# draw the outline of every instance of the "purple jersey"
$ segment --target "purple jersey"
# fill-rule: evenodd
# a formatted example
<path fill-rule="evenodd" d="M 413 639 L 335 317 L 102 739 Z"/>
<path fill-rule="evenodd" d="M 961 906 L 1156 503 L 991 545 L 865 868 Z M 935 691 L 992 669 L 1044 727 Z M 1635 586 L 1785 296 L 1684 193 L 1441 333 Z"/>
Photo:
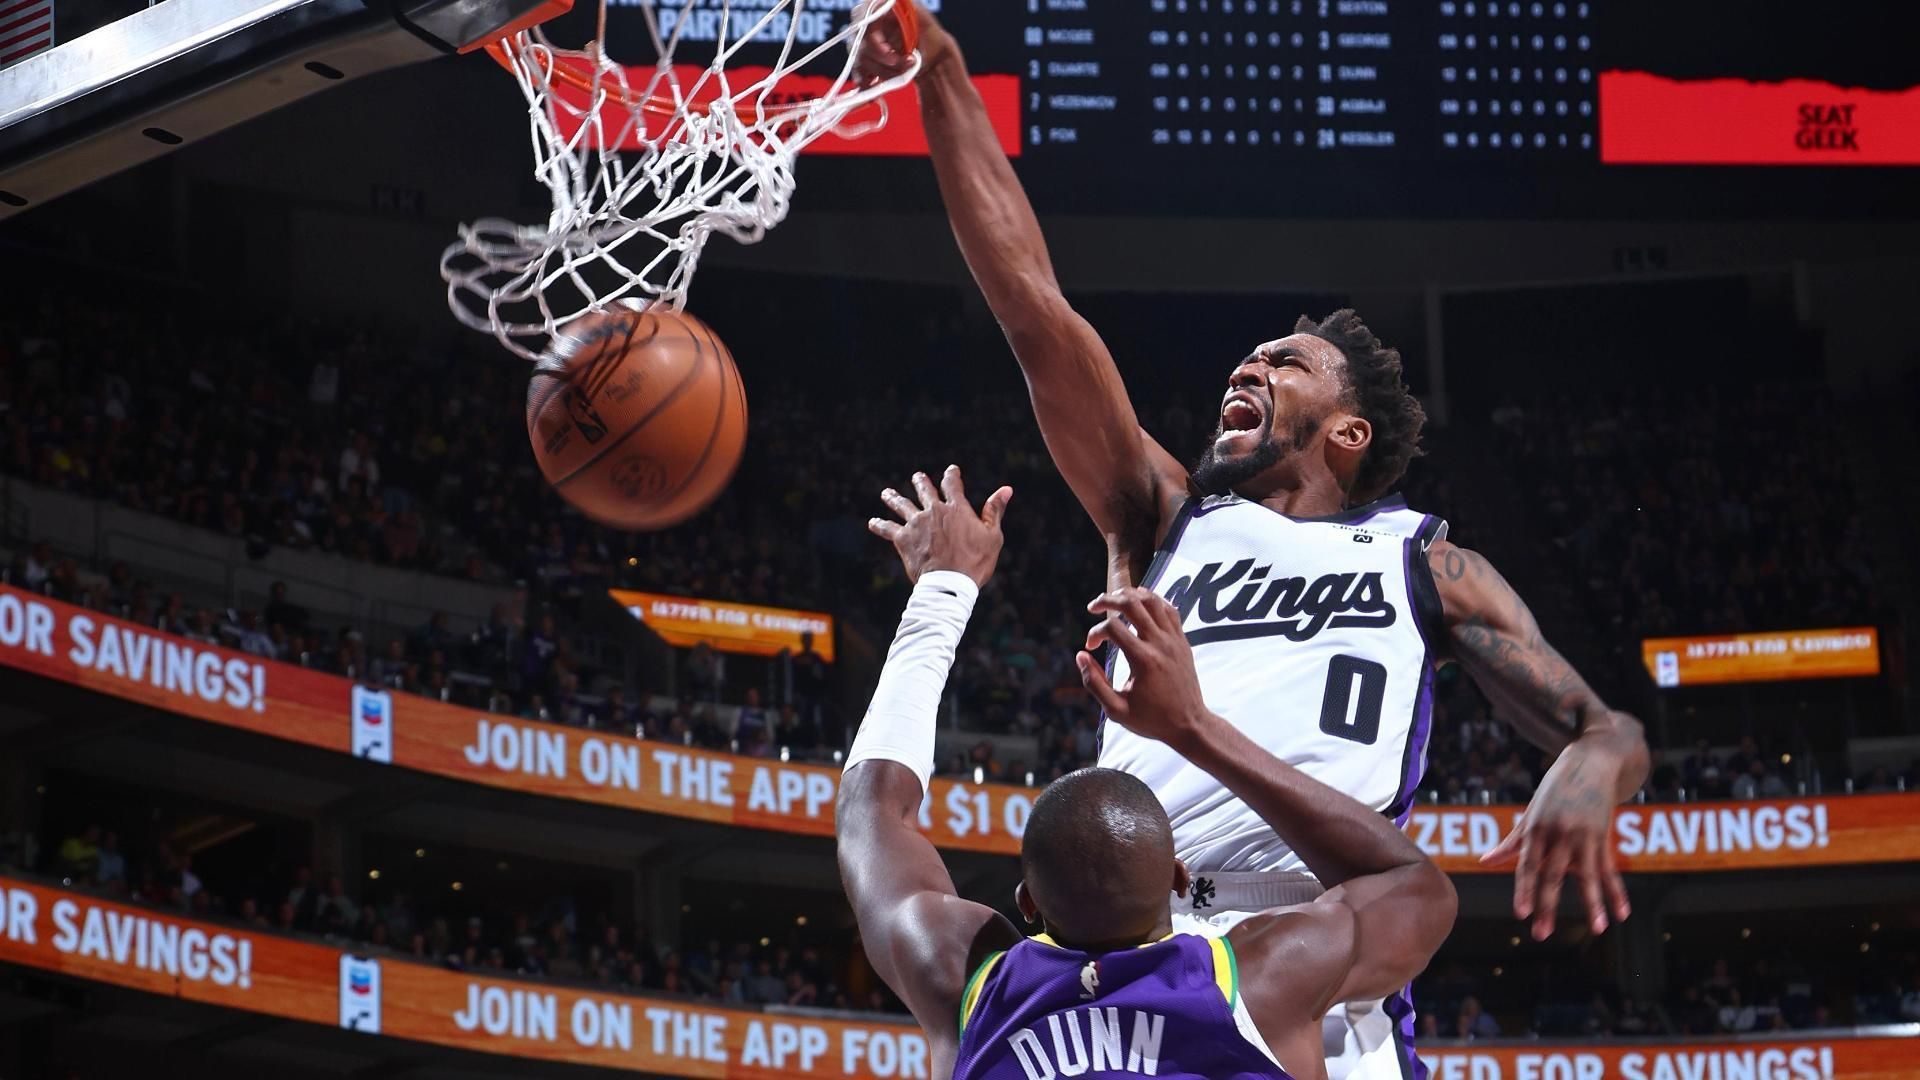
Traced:
<path fill-rule="evenodd" d="M 1262 1049 L 1242 1035 L 1235 1018 L 1237 986 L 1231 946 L 1224 940 L 1176 934 L 1139 948 L 1094 955 L 1058 946 L 1043 934 L 989 958 L 972 977 L 962 999 L 960 1044 L 952 1080 L 1051 1080 L 1068 1077 L 1154 1076 L 1195 1080 L 1287 1080 L 1287 1076 Z"/>

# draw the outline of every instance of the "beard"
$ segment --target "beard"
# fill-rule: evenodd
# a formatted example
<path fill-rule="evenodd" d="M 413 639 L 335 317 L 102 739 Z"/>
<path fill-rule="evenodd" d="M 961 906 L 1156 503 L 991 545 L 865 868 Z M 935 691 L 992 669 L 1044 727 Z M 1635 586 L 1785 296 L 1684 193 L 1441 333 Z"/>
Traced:
<path fill-rule="evenodd" d="M 1270 424 L 1253 449 L 1232 457 L 1222 457 L 1218 450 L 1218 439 L 1224 432 L 1224 425 L 1217 425 L 1214 436 L 1190 471 L 1191 479 L 1198 490 L 1207 495 L 1228 495 L 1235 488 L 1249 483 L 1309 444 L 1320 427 L 1320 419 L 1298 417 L 1281 432 L 1276 432 Z"/>

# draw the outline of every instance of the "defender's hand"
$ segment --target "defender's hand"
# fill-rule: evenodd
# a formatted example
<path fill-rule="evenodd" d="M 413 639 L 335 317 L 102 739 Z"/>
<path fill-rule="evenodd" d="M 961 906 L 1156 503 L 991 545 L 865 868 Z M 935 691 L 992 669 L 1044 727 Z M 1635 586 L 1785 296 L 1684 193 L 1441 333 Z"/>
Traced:
<path fill-rule="evenodd" d="M 977 515 L 966 499 L 959 466 L 951 464 L 943 475 L 938 491 L 925 473 L 915 473 L 912 480 L 919 501 L 917 505 L 890 487 L 882 491 L 881 498 L 901 519 L 901 523 L 873 517 L 868 523 L 869 531 L 891 542 L 900 556 L 910 581 L 916 582 L 928 570 L 957 570 L 983 586 L 992 574 L 1004 540 L 999 526 L 1013 490 L 1005 485 L 992 493 Z"/>
<path fill-rule="evenodd" d="M 1614 921 L 1625 921 L 1631 910 L 1623 880 L 1615 865 L 1612 835 L 1614 796 L 1625 756 L 1604 739 L 1583 737 L 1570 744 L 1547 773 L 1535 795 L 1510 834 L 1481 860 L 1494 867 L 1515 865 L 1514 916 L 1531 922 L 1531 935 L 1537 940 L 1546 940 L 1553 932 L 1564 880 L 1571 876 L 1580 885 L 1592 932 L 1599 934 L 1609 926 L 1609 908 Z"/>
<path fill-rule="evenodd" d="M 1164 742 L 1178 750 L 1210 716 L 1203 699 L 1192 654 L 1177 612 L 1166 600 L 1146 588 L 1130 587 L 1097 596 L 1087 610 L 1109 616 L 1088 633 L 1087 650 L 1077 653 L 1076 660 L 1083 684 L 1111 719 L 1139 735 Z M 1116 689 L 1090 652 L 1106 642 L 1115 645 L 1129 660 L 1130 676 L 1126 686 Z"/>

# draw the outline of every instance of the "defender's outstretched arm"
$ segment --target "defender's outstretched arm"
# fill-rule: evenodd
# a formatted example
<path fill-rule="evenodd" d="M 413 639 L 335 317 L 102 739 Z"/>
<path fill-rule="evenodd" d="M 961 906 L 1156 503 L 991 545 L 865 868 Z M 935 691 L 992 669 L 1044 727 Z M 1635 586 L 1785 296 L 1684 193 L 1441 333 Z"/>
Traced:
<path fill-rule="evenodd" d="M 837 852 L 842 878 L 870 962 L 928 1031 L 937 1076 L 950 1069 L 957 1040 L 958 1005 L 967 975 L 986 953 L 1009 947 L 1021 938 L 1016 928 L 991 908 L 959 898 L 938 851 L 917 827 L 918 814 L 934 764 L 934 737 L 939 699 L 980 584 L 990 576 L 1002 543 L 998 524 L 1012 490 L 997 490 L 977 517 L 965 497 L 958 468 L 949 467 L 938 492 L 924 473 L 914 477 L 918 506 L 890 488 L 882 496 L 904 521 L 871 520 L 869 529 L 893 542 L 916 586 L 892 644 L 871 705 L 851 748 L 836 807 Z"/>

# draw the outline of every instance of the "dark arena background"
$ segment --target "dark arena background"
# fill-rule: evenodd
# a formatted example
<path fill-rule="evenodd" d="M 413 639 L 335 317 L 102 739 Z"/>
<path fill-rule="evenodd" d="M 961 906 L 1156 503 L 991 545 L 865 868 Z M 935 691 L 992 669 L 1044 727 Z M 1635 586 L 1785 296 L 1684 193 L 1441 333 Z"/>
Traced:
<path fill-rule="evenodd" d="M 525 432 L 526 363 L 451 318 L 436 263 L 460 223 L 487 215 L 545 221 L 548 192 L 532 179 L 524 100 L 500 67 L 447 34 L 436 8 L 336 0 L 0 0 L 0 1077 L 933 1077 L 926 1039 L 866 961 L 833 859 L 839 771 L 909 591 L 894 553 L 864 530 L 882 488 L 957 461 L 980 493 L 1012 483 L 1005 555 L 974 616 L 940 706 L 936 775 L 923 821 L 963 896 L 1011 910 L 1021 832 L 1038 791 L 1095 757 L 1099 718 L 1072 664 L 1106 560 L 1101 539 L 1047 457 L 1015 360 L 960 258 L 940 205 L 911 87 L 893 97 L 888 128 L 801 156 L 791 216 L 757 245 L 711 242 L 687 300 L 737 358 L 753 411 L 742 467 L 710 509 L 662 533 L 622 534 L 579 516 L 539 478 Z M 1654 767 L 1613 825 L 1633 917 L 1595 936 L 1575 895 L 1543 944 L 1511 915 L 1512 876 L 1481 867 L 1550 766 L 1455 664 L 1435 673 L 1436 722 L 1408 833 L 1457 886 L 1459 924 L 1415 988 L 1420 1056 L 1441 1080 L 1879 1080 L 1920 1076 L 1920 561 L 1920 73 L 1903 4 L 1773 0 L 949 0 L 931 6 L 959 41 L 1046 231 L 1066 295 L 1111 345 L 1148 431 L 1184 459 L 1202 450 L 1227 373 L 1253 345 L 1349 305 L 1400 352 L 1431 423 L 1402 491 L 1505 572 L 1551 639 L 1609 703 L 1643 720 Z M 119 32 L 173 35 L 206 17 L 215 50 L 140 61 Z M 606 40 L 616 56 L 648 49 L 640 6 L 611 6 Z M 578 42 L 594 24 L 585 3 L 550 31 Z M 851 4 L 810 4 L 838 26 Z"/>

